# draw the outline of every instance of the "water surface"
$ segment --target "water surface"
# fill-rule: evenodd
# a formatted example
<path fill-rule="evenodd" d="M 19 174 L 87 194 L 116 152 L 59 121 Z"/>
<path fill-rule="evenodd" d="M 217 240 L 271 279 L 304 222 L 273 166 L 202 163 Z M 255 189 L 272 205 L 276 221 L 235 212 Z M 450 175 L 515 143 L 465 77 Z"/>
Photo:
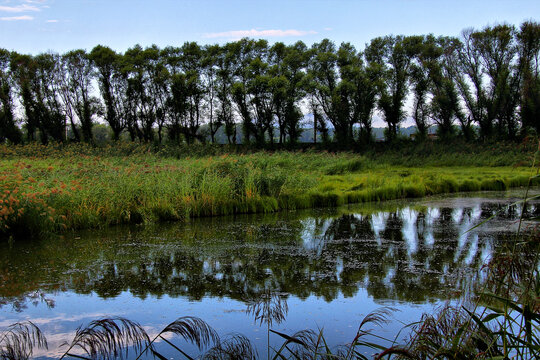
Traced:
<path fill-rule="evenodd" d="M 388 326 L 377 330 L 378 335 L 393 339 L 405 323 L 418 320 L 423 312 L 432 312 L 447 301 L 459 301 L 481 284 L 484 275 L 481 270 L 493 254 L 512 240 L 522 213 L 522 205 L 509 205 L 520 198 L 522 190 L 503 193 L 481 193 L 431 198 L 418 201 L 397 201 L 316 210 L 197 219 L 185 224 L 178 223 L 155 226 L 118 227 L 71 234 L 51 239 L 20 241 L 0 244 L 0 328 L 25 319 L 31 320 L 44 331 L 50 344 L 49 350 L 38 352 L 40 357 L 54 357 L 63 352 L 60 343 L 71 340 L 77 327 L 100 317 L 123 316 L 140 323 L 153 335 L 179 316 L 193 315 L 203 318 L 222 335 L 237 332 L 248 336 L 257 348 L 261 357 L 266 355 L 267 325 L 254 321 L 253 315 L 247 312 L 248 305 L 262 301 L 270 294 L 277 294 L 288 308 L 284 322 L 271 324 L 273 329 L 290 334 L 305 328 L 324 329 L 326 339 L 333 346 L 351 341 L 364 315 L 383 306 L 390 306 L 396 309 Z M 524 210 L 524 218 L 537 217 L 540 209 L 533 202 Z M 165 344 L 158 344 L 165 355 L 178 356 Z M 281 339 L 272 334 L 270 343 L 277 347 Z M 493 216 L 491 220 L 468 232 L 472 227 Z"/>

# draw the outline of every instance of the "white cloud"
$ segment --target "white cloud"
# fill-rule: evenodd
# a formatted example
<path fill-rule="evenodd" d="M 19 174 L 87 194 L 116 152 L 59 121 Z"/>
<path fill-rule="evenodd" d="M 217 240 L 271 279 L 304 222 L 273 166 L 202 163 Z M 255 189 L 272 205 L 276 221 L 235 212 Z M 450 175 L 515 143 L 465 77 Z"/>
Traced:
<path fill-rule="evenodd" d="M 33 20 L 34 18 L 34 17 L 26 15 L 22 16 L 6 17 L 0 17 L 0 21 L 26 21 Z"/>
<path fill-rule="evenodd" d="M 220 38 L 239 39 L 245 37 L 261 38 L 262 37 L 297 37 L 306 35 L 317 34 L 317 32 L 312 30 L 307 31 L 291 29 L 285 30 L 260 30 L 252 29 L 250 30 L 237 30 L 222 32 L 211 33 L 207 33 L 202 36 L 205 38 Z"/>
<path fill-rule="evenodd" d="M 60 20 L 52 19 L 50 20 L 46 20 L 47 23 L 58 23 L 59 21 Z"/>
<path fill-rule="evenodd" d="M 41 10 L 37 7 L 32 5 L 22 4 L 21 5 L 13 6 L 0 6 L 0 11 L 3 12 L 15 13 L 28 12 L 37 12 Z"/>
<path fill-rule="evenodd" d="M 325 27 L 324 30 L 327 31 L 331 31 L 334 29 L 330 27 Z"/>

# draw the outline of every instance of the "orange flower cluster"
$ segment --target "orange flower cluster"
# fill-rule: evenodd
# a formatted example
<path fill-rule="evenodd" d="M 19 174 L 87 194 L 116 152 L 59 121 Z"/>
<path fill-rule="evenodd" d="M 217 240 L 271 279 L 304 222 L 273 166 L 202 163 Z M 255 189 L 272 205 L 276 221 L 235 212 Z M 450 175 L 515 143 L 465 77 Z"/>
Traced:
<path fill-rule="evenodd" d="M 58 215 L 56 210 L 47 201 L 53 196 L 68 194 L 67 184 L 54 180 L 53 182 L 54 186 L 49 187 L 41 180 L 38 184 L 38 180 L 29 174 L 30 168 L 33 174 L 39 174 L 45 171 L 47 172 L 55 170 L 53 166 L 49 166 L 43 169 L 18 161 L 10 168 L 4 167 L 0 175 L 0 233 L 9 231 L 12 226 L 19 224 L 25 226 L 21 222 L 23 217 L 33 218 L 32 221 L 46 222 L 50 227 L 66 227 L 65 223 L 66 215 Z M 72 181 L 70 189 L 73 191 L 81 188 L 78 181 Z"/>

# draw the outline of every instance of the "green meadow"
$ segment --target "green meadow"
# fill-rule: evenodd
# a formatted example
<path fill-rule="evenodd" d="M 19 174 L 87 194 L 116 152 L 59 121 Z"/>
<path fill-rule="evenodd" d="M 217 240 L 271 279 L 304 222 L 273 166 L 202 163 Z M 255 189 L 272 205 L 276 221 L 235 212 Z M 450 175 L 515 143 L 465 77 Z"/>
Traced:
<path fill-rule="evenodd" d="M 144 224 L 165 221 L 184 221 L 192 217 L 264 212 L 316 207 L 331 207 L 345 204 L 405 198 L 415 198 L 444 193 L 487 190 L 500 190 L 527 185 L 530 177 L 533 152 L 530 146 L 510 144 L 448 146 L 429 144 L 392 150 L 379 149 L 361 154 L 349 152 L 332 153 L 324 151 L 232 151 L 225 147 L 193 147 L 188 151 L 179 147 L 159 148 L 143 145 L 121 143 L 116 145 L 98 148 L 80 144 L 68 145 L 48 145 L 0 146 L 0 233 L 2 237 L 19 236 L 36 236 L 78 229 L 100 227 L 126 223 Z"/>

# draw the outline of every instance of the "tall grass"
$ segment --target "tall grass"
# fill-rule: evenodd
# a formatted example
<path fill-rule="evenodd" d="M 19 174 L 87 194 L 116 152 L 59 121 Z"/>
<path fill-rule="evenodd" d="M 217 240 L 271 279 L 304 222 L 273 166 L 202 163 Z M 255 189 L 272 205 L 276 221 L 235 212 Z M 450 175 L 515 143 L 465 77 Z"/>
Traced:
<path fill-rule="evenodd" d="M 128 357 L 136 359 L 150 357 L 160 359 L 167 359 L 157 350 L 155 345 L 158 341 L 167 344 L 182 358 L 193 359 L 198 355 L 188 353 L 184 346 L 174 342 L 173 337 L 178 337 L 188 343 L 195 345 L 201 353 L 203 359 L 257 359 L 257 351 L 245 336 L 236 333 L 222 340 L 215 330 L 199 317 L 184 316 L 177 319 L 166 326 L 156 335 L 151 338 L 144 328 L 140 324 L 124 318 L 105 318 L 92 321 L 87 326 L 78 328 L 72 340 L 63 344 L 66 349 L 59 360 L 72 358 L 81 359 L 114 359 Z M 0 359 L 11 360 L 22 360 L 31 358 L 35 347 L 42 348 L 47 348 L 46 340 L 38 327 L 31 323 L 18 323 L 10 326 L 5 332 L 0 333 Z M 130 357 L 130 350 L 134 354 Z"/>
<path fill-rule="evenodd" d="M 48 233 L 126 223 L 146 223 L 182 220 L 192 217 L 245 213 L 273 212 L 286 209 L 338 206 L 342 204 L 416 197 L 461 191 L 499 190 L 528 185 L 527 168 L 506 166 L 434 166 L 427 162 L 423 166 L 415 167 L 393 165 L 391 161 L 352 153 L 300 152 L 263 152 L 240 154 L 224 154 L 217 156 L 172 156 L 170 148 L 156 149 L 149 146 L 126 144 L 98 149 L 83 145 L 55 145 L 45 146 L 32 144 L 24 146 L 0 146 L 0 152 L 3 156 L 0 162 L 0 237 L 38 235 Z M 467 162 L 468 156 L 456 153 L 454 157 Z M 491 163 L 486 155 L 485 164 Z"/>
<path fill-rule="evenodd" d="M 5 360 L 17 360 L 32 358 L 34 348 L 47 348 L 47 342 L 45 337 L 39 328 L 31 322 L 14 323 L 8 327 L 4 331 L 0 333 L 0 359 Z"/>

